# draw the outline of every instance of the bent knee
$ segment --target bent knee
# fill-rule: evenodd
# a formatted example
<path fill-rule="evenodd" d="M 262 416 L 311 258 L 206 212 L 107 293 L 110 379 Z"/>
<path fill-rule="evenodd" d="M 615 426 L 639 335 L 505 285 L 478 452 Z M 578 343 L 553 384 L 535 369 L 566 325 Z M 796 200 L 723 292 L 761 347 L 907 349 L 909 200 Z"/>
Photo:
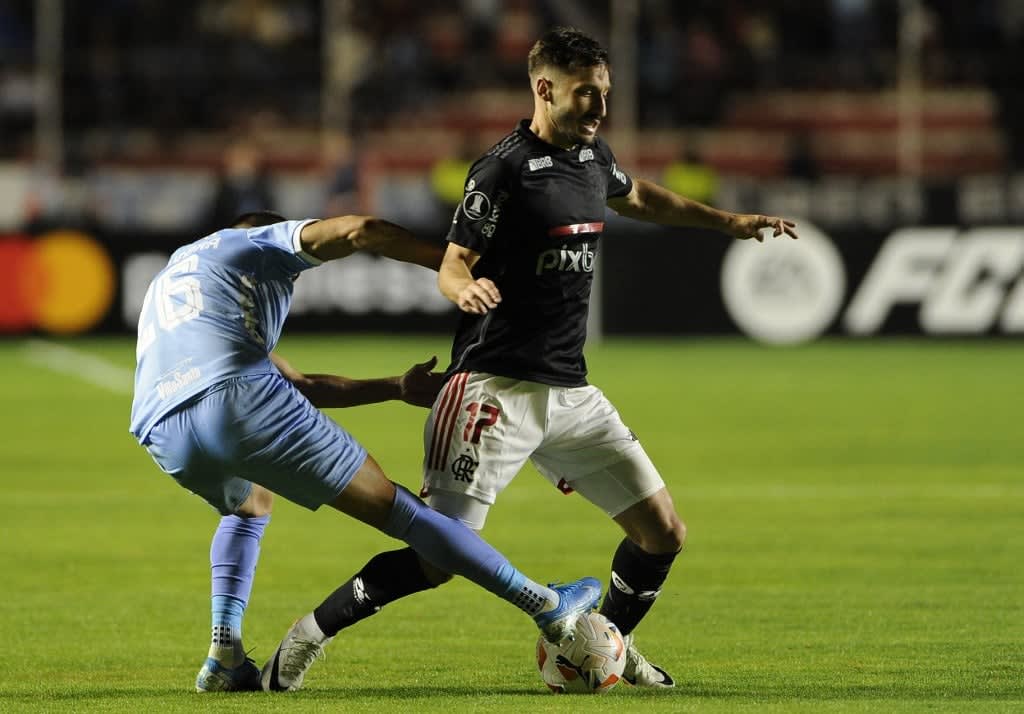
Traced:
<path fill-rule="evenodd" d="M 425 577 L 434 587 L 447 583 L 454 578 L 452 574 L 437 568 L 430 563 L 419 556 L 419 563 Z"/>
<path fill-rule="evenodd" d="M 274 496 L 272 492 L 265 488 L 257 484 L 253 484 L 252 488 L 249 495 L 240 507 L 235 511 L 235 515 L 245 518 L 261 517 L 271 515 L 273 506 Z"/>
<path fill-rule="evenodd" d="M 453 575 L 436 569 L 434 569 L 429 573 L 427 573 L 427 580 L 435 587 L 445 584 L 453 579 Z"/>
<path fill-rule="evenodd" d="M 676 516 L 674 525 L 671 536 L 673 552 L 677 552 L 681 550 L 685 544 L 687 532 L 686 524 Z"/>
<path fill-rule="evenodd" d="M 685 543 L 687 532 L 686 525 L 674 512 L 671 517 L 660 522 L 653 528 L 644 534 L 643 541 L 640 545 L 646 552 L 654 554 L 665 554 L 679 552 Z"/>

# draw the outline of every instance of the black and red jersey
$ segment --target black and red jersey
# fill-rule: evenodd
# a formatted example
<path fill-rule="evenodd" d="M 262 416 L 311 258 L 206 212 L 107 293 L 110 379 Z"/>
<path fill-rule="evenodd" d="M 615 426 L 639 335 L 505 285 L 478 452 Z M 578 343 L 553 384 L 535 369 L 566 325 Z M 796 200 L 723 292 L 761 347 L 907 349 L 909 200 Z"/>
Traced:
<path fill-rule="evenodd" d="M 586 385 L 586 366 L 583 354 L 593 272 L 604 225 L 607 199 L 629 194 L 633 180 L 617 167 L 612 151 L 599 137 L 592 144 L 563 149 L 543 141 L 531 131 L 526 120 L 485 154 L 470 168 L 463 201 L 457 209 L 447 240 L 478 252 L 481 256 L 473 271 L 474 277 L 488 277 L 498 286 L 504 300 L 484 316 L 463 313 L 455 335 L 449 372 L 472 370 L 559 386 Z"/>

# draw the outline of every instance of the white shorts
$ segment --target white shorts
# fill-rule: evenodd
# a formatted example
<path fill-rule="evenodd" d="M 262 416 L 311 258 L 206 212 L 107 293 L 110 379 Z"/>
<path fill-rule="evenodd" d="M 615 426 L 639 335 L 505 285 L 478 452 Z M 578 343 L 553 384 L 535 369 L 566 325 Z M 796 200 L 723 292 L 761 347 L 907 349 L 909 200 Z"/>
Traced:
<path fill-rule="evenodd" d="M 596 386 L 559 387 L 476 372 L 464 372 L 453 375 L 436 399 L 424 430 L 424 480 L 421 494 L 436 509 L 480 530 L 491 506 L 529 458 L 541 474 L 563 493 L 577 492 L 613 517 L 664 488 L 664 482 L 643 448 L 603 393 Z"/>

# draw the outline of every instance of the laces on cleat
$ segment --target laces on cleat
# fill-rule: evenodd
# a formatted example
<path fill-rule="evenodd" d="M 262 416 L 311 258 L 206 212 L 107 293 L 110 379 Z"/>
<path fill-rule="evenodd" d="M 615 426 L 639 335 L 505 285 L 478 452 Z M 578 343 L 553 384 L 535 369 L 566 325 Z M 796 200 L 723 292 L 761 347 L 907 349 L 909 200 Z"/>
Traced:
<path fill-rule="evenodd" d="M 305 631 L 300 620 L 294 624 L 264 667 L 261 674 L 261 686 L 266 691 L 294 691 L 301 688 L 307 671 L 316 660 L 327 658 L 323 648 L 331 639 L 310 638 L 311 633 Z"/>
<path fill-rule="evenodd" d="M 554 585 L 551 589 L 559 595 L 559 603 L 554 609 L 537 615 L 534 619 L 546 640 L 552 643 L 558 643 L 572 638 L 574 628 L 580 616 L 596 607 L 601 593 L 600 583 L 596 578 L 587 577 L 566 585 Z"/>
<path fill-rule="evenodd" d="M 626 658 L 626 663 L 623 673 L 623 678 L 633 686 L 653 688 L 673 688 L 675 683 L 672 677 L 662 668 L 650 662 L 635 646 L 632 633 L 623 639 L 627 649 Z"/>
<path fill-rule="evenodd" d="M 281 654 L 282 663 L 279 669 L 279 675 L 282 679 L 301 682 L 307 669 L 318 659 L 326 659 L 326 654 L 321 644 L 310 640 L 295 639 L 290 647 L 282 649 Z"/>

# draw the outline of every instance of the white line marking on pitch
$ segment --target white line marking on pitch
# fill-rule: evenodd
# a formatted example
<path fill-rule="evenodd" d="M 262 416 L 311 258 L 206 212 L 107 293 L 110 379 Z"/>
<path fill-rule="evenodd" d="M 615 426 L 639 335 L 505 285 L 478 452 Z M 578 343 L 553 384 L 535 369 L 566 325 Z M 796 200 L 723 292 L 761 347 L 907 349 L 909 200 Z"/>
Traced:
<path fill-rule="evenodd" d="M 72 376 L 91 384 L 119 394 L 131 394 L 133 390 L 134 376 L 133 370 L 119 366 L 97 355 L 52 342 L 38 339 L 25 340 L 21 356 L 32 365 L 45 367 L 55 372 Z"/>

